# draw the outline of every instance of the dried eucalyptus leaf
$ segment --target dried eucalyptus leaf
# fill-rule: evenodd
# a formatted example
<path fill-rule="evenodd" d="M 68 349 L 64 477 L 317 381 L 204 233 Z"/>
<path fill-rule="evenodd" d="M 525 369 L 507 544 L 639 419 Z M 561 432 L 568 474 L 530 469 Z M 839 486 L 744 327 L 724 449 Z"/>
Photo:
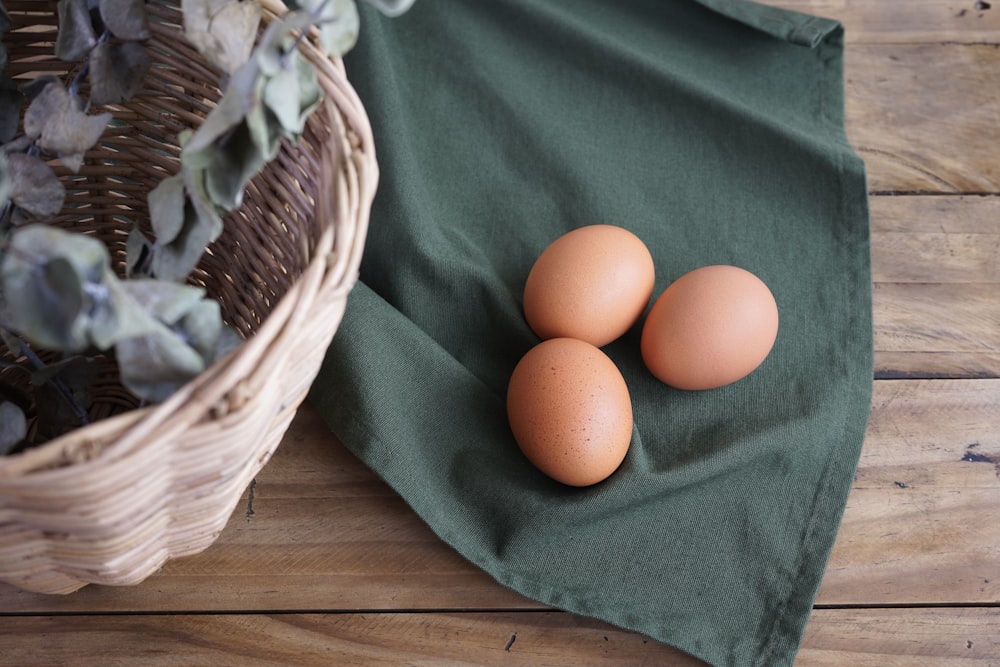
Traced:
<path fill-rule="evenodd" d="M 149 20 L 145 5 L 145 0 L 100 0 L 99 5 L 100 15 L 107 29 L 115 36 L 124 40 L 144 40 L 149 38 Z"/>
<path fill-rule="evenodd" d="M 65 197 L 65 187 L 48 165 L 39 158 L 21 153 L 14 153 L 6 156 L 9 188 L 8 196 L 18 207 L 34 216 L 45 217 L 54 215 L 62 209 Z"/>
<path fill-rule="evenodd" d="M 0 143 L 7 143 L 17 135 L 21 111 L 24 101 L 24 96 L 19 89 L 13 79 L 3 73 L 0 77 Z"/>
<path fill-rule="evenodd" d="M 197 351 L 205 361 L 214 360 L 214 353 L 223 328 L 219 303 L 210 299 L 202 299 L 190 309 L 188 313 L 178 323 L 177 329 L 191 347 Z"/>
<path fill-rule="evenodd" d="M 181 387 L 204 370 L 206 366 L 202 357 L 177 334 L 168 330 L 157 334 L 121 341 L 116 347 L 116 356 L 120 369 L 122 383 L 139 398 L 155 403 L 167 399 Z"/>
<path fill-rule="evenodd" d="M 152 255 L 149 262 L 150 274 L 160 279 L 180 282 L 185 280 L 200 260 L 208 244 L 222 232 L 222 221 L 203 189 L 195 187 L 189 170 L 183 169 L 181 173 L 165 179 L 149 193 L 148 198 L 151 222 L 156 239 L 154 244 L 146 248 Z M 129 255 L 134 258 L 144 249 L 136 245 Z M 199 196 L 205 198 L 203 202 L 195 201 Z"/>
<path fill-rule="evenodd" d="M 144 45 L 134 41 L 113 43 L 103 42 L 94 48 L 91 58 L 89 75 L 91 86 L 90 100 L 93 105 L 119 104 L 130 100 L 141 88 L 145 77 L 151 65 L 151 59 Z"/>
<path fill-rule="evenodd" d="M 182 164 L 193 173 L 199 173 L 210 201 L 225 212 L 239 208 L 247 181 L 267 162 L 275 156 L 280 146 L 280 134 L 263 104 L 260 90 L 265 83 L 258 77 L 259 69 L 252 60 L 237 71 L 232 77 L 229 88 L 218 105 L 184 146 L 182 153 Z"/>
<path fill-rule="evenodd" d="M 304 10 L 314 17 L 320 28 L 322 46 L 330 55 L 337 56 L 343 55 L 355 45 L 359 33 L 360 21 L 355 0 L 287 0 L 286 5 L 293 9 L 300 9 Z"/>
<path fill-rule="evenodd" d="M 81 316 L 85 299 L 84 288 L 71 263 L 63 257 L 55 257 L 47 260 L 34 270 L 30 287 L 22 286 L 19 291 L 10 290 L 10 279 L 4 281 L 11 307 L 15 315 L 13 325 L 26 337 L 45 348 L 82 350 L 87 344 L 86 333 L 82 326 Z"/>
<path fill-rule="evenodd" d="M 415 0 L 366 0 L 372 5 L 385 15 L 391 17 L 397 17 L 404 13 L 413 5 Z"/>
<path fill-rule="evenodd" d="M 182 163 L 185 167 L 196 170 L 206 169 L 214 160 L 213 153 L 217 145 L 225 143 L 227 135 L 232 134 L 244 121 L 246 117 L 253 109 L 261 106 L 258 81 L 259 70 L 254 63 L 249 63 L 233 74 L 229 86 L 222 98 L 196 131 L 183 143 L 182 156 Z"/>
<path fill-rule="evenodd" d="M 41 347 L 69 351 L 79 351 L 89 346 L 90 311 L 105 290 L 104 281 L 110 270 L 110 258 L 102 241 L 80 234 L 75 234 L 45 225 L 35 224 L 19 228 L 12 234 L 9 247 L 0 266 L 0 291 L 5 295 L 10 328 Z"/>
<path fill-rule="evenodd" d="M 212 214 L 207 217 L 201 216 L 191 200 L 185 198 L 182 208 L 184 214 L 182 229 L 168 242 L 161 244 L 157 239 L 151 264 L 151 274 L 160 279 L 178 282 L 184 281 L 196 267 L 209 243 L 218 236 L 216 223 L 218 216 Z"/>
<path fill-rule="evenodd" d="M 105 290 L 89 309 L 87 315 L 87 335 L 92 345 L 102 350 L 108 350 L 121 340 L 150 334 L 160 330 L 161 326 L 158 320 L 129 294 L 127 287 L 133 280 L 121 281 L 115 275 L 108 273 L 104 278 L 103 285 Z"/>
<path fill-rule="evenodd" d="M 277 120 L 283 133 L 292 138 L 297 138 L 303 131 L 308 118 L 322 100 L 322 91 L 319 85 L 315 69 L 299 52 L 295 51 L 289 54 L 287 69 L 278 72 L 265 83 L 263 100 L 265 104 Z"/>
<path fill-rule="evenodd" d="M 21 442 L 27 436 L 27 419 L 21 408 L 10 401 L 0 402 L 0 456 L 5 455 Z"/>
<path fill-rule="evenodd" d="M 265 151 L 254 139 L 250 125 L 245 122 L 238 127 L 236 131 L 229 136 L 225 144 L 216 148 L 211 155 L 212 161 L 205 173 L 205 185 L 212 202 L 224 210 L 231 211 L 237 209 L 241 205 L 244 191 L 251 178 L 271 159 L 276 151 Z M 259 119 L 264 114 L 255 114 Z"/>
<path fill-rule="evenodd" d="M 72 102 L 69 94 L 58 80 L 50 79 L 45 81 L 39 81 L 37 91 L 32 90 L 29 96 L 31 101 L 25 113 L 23 121 L 25 134 L 34 139 L 39 139 L 48 124 L 62 113 L 64 108 Z"/>
<path fill-rule="evenodd" d="M 136 279 L 121 282 L 122 289 L 147 313 L 158 321 L 170 326 L 174 325 L 189 313 L 205 296 L 204 290 L 199 287 L 152 279 Z"/>
<path fill-rule="evenodd" d="M 59 0 L 58 7 L 58 21 L 59 25 L 56 44 L 56 56 L 64 61 L 75 62 L 83 60 L 97 42 L 86 0 Z"/>
<path fill-rule="evenodd" d="M 184 225 L 184 210 L 186 199 L 183 175 L 179 173 L 162 180 L 159 184 L 148 193 L 147 200 L 152 228 L 158 242 L 163 243 L 172 241 L 181 231 Z"/>
<path fill-rule="evenodd" d="M 226 72 L 231 74 L 248 60 L 252 51 L 261 18 L 261 9 L 258 0 L 183 0 L 185 36 L 207 60 Z"/>
<path fill-rule="evenodd" d="M 133 278 L 149 275 L 148 270 L 150 254 L 152 253 L 152 242 L 137 228 L 133 228 L 128 235 L 126 242 L 126 278 Z"/>
<path fill-rule="evenodd" d="M 320 25 L 321 44 L 326 52 L 332 56 L 338 57 L 344 55 L 353 48 L 357 41 L 360 28 L 360 20 L 354 0 L 333 0 L 330 4 L 337 13 L 334 19 L 325 21 Z"/>
<path fill-rule="evenodd" d="M 112 113 L 89 115 L 81 110 L 78 100 L 60 84 L 50 82 L 32 101 L 25 114 L 24 123 L 25 134 L 35 137 L 42 148 L 59 156 L 60 160 L 73 171 L 77 171 L 82 163 L 84 153 L 97 143 L 112 118 Z"/>

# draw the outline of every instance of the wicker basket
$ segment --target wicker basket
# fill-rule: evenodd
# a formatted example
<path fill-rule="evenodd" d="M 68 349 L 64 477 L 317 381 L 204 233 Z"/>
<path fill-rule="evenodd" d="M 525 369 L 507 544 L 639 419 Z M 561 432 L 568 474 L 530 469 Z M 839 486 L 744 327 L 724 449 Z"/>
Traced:
<path fill-rule="evenodd" d="M 170 559 L 203 551 L 217 538 L 249 483 L 272 455 L 317 373 L 357 277 L 377 175 L 370 128 L 365 111 L 346 78 L 342 65 L 305 40 L 300 48 L 316 66 L 325 97 L 298 146 L 284 145 L 279 155 L 250 185 L 241 210 L 227 219 L 224 235 L 212 245 L 192 279 L 220 301 L 226 320 L 246 336 L 244 344 L 160 405 L 140 409 L 120 386 L 111 363 L 97 392 L 92 416 L 102 419 L 32 450 L 0 459 L 0 580 L 31 591 L 66 594 L 89 583 L 128 585 L 142 581 Z M 198 124 L 219 97 L 217 73 L 208 68 L 182 37 L 179 2 L 149 2 L 153 35 L 149 44 L 155 64 L 139 97 L 114 110 L 116 117 L 130 121 L 108 129 L 68 188 L 67 203 L 57 223 L 64 228 L 84 231 L 107 242 L 118 261 L 123 261 L 125 239 L 133 221 L 146 217 L 145 194 L 165 176 L 178 169 L 177 133 Z M 54 60 L 55 2 L 8 0 L 5 5 L 16 27 L 6 38 L 10 59 L 8 70 L 15 78 L 49 71 L 63 73 L 67 64 Z M 264 0 L 266 22 L 285 9 L 277 0 Z"/>

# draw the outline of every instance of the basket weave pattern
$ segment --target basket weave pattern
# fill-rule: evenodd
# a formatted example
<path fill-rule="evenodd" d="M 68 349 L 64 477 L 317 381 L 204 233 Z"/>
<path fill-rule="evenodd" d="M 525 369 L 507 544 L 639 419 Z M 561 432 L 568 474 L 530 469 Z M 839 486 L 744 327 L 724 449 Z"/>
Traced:
<path fill-rule="evenodd" d="M 325 102 L 311 118 L 300 145 L 284 145 L 279 155 L 249 186 L 241 209 L 227 218 L 224 234 L 212 245 L 191 280 L 221 302 L 224 318 L 247 338 L 239 348 L 158 406 L 140 408 L 118 382 L 110 361 L 94 394 L 93 423 L 34 449 L 0 459 L 0 580 L 36 592 L 68 593 L 90 583 L 129 585 L 142 581 L 170 559 L 203 551 L 218 537 L 246 487 L 274 452 L 316 375 L 356 280 L 378 173 L 367 116 L 341 65 L 304 39 L 301 48 L 317 68 Z M 125 240 L 133 222 L 147 220 L 146 193 L 178 168 L 177 133 L 198 125 L 220 97 L 218 76 L 183 39 L 179 2 L 150 1 L 153 66 L 142 91 L 132 102 L 112 109 L 119 123 L 108 128 L 77 174 L 64 173 L 68 200 L 55 224 L 104 240 L 120 263 L 124 262 Z M 17 79 L 48 72 L 63 75 L 67 66 L 53 57 L 56 1 L 6 1 L 15 28 L 7 36 L 10 73 Z M 285 9 L 275 0 L 264 0 L 267 21 Z"/>

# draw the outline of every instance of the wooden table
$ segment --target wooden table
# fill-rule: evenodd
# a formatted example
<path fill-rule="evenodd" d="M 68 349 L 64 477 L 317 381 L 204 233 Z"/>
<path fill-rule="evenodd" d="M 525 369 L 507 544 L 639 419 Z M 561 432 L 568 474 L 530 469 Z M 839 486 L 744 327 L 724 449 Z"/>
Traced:
<path fill-rule="evenodd" d="M 966 0 L 773 0 L 775 4 L 838 18 L 847 26 L 846 97 L 849 136 L 868 165 L 872 212 L 876 375 L 870 427 L 842 527 L 797 664 L 869 666 L 1000 665 L 1000 6 Z M 644 637 L 534 603 L 497 585 L 439 541 L 406 505 L 331 436 L 312 407 L 305 406 L 253 489 L 251 517 L 246 498 L 218 542 L 203 554 L 172 562 L 142 585 L 121 589 L 91 586 L 67 597 L 44 597 L 0 585 L 0 664 L 249 665 L 658 665 L 698 663 Z"/>

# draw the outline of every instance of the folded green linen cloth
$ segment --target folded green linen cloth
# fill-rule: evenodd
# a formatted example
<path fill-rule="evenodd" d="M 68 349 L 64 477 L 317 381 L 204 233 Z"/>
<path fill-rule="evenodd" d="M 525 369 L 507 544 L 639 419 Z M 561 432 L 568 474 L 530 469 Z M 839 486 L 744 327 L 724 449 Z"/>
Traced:
<path fill-rule="evenodd" d="M 381 173 L 360 280 L 310 397 L 337 436 L 406 500 L 440 537 L 499 582 L 532 599 L 646 634 L 715 665 L 785 665 L 794 661 L 845 505 L 867 422 L 873 377 L 868 212 L 864 167 L 846 140 L 843 124 L 842 28 L 836 22 L 735 0 L 423 0 L 398 19 L 364 11 L 360 41 L 346 65 L 373 122 Z M 762 366 L 744 380 L 712 391 L 684 392 L 658 383 L 641 364 L 638 326 L 604 349 L 621 369 L 631 392 L 636 427 L 623 467 L 602 484 L 577 490 L 551 481 L 529 464 L 512 439 L 504 409 L 508 376 L 522 355 L 538 342 L 521 315 L 521 294 L 528 271 L 542 249 L 567 230 L 596 222 L 620 225 L 642 237 L 656 261 L 656 295 L 684 272 L 706 264 L 738 264 L 764 279 L 776 297 L 781 319 L 776 346 Z"/>

